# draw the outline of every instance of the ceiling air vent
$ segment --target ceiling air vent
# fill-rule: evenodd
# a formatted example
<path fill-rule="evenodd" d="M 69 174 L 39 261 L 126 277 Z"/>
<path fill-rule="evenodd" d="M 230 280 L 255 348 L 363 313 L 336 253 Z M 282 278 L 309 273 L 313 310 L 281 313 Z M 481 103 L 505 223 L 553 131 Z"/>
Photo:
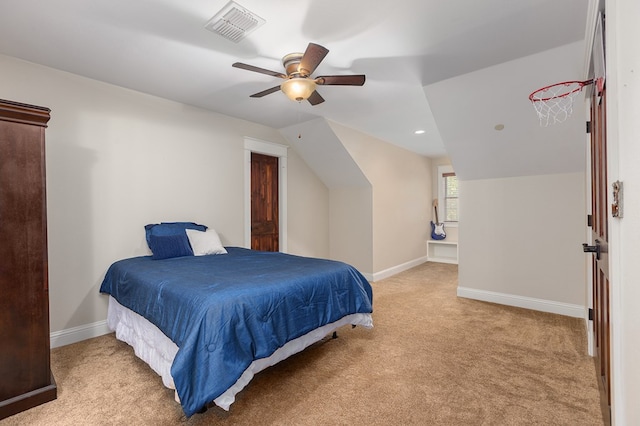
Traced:
<path fill-rule="evenodd" d="M 227 5 L 205 24 L 205 28 L 230 40 L 237 43 L 243 39 L 249 34 L 265 23 L 266 21 L 233 1 L 230 1 Z"/>

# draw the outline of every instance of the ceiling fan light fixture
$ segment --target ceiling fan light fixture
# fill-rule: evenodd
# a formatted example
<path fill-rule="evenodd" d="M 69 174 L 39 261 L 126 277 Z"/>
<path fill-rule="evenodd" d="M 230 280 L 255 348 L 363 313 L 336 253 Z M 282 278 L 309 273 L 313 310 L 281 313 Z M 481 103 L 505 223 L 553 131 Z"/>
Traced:
<path fill-rule="evenodd" d="M 280 89 L 289 99 L 300 102 L 309 98 L 316 89 L 316 84 L 314 80 L 306 78 L 295 77 L 286 80 L 281 84 Z"/>

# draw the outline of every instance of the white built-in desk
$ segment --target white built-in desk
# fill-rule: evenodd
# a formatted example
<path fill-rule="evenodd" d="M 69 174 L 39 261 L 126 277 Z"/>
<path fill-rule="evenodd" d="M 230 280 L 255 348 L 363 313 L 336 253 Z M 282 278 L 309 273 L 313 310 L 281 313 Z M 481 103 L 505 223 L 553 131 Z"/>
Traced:
<path fill-rule="evenodd" d="M 427 240 L 427 261 L 445 263 L 458 264 L 458 245 L 457 241 L 450 241 L 446 240 Z"/>

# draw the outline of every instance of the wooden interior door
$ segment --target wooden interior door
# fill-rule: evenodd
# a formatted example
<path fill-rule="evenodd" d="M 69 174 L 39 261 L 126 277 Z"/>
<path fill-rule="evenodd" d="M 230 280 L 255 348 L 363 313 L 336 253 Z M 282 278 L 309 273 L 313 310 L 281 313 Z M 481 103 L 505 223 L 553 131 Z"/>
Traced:
<path fill-rule="evenodd" d="M 278 158 L 256 153 L 251 153 L 251 248 L 255 250 L 270 251 L 279 251 L 279 202 L 278 189 L 279 185 L 278 174 Z"/>
<path fill-rule="evenodd" d="M 606 123 L 606 88 L 602 90 L 599 100 L 595 89 L 591 103 L 591 185 L 592 207 L 592 242 L 596 251 L 593 255 L 592 265 L 593 283 L 593 315 L 596 350 L 595 355 L 596 370 L 600 379 L 600 387 L 602 398 L 602 406 L 606 424 L 610 424 L 611 399 L 610 340 L 610 286 L 608 266 L 608 203 Z"/>

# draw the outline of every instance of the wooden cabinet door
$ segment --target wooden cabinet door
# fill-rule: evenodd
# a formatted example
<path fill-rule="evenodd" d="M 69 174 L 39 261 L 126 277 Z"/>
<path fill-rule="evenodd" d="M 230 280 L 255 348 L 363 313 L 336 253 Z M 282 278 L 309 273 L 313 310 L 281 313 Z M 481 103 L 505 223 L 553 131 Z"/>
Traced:
<path fill-rule="evenodd" d="M 0 101 L 0 348 L 0 419 L 56 398 L 56 388 L 50 370 L 50 353 L 46 207 L 44 133 L 49 116 L 49 109 L 4 101 Z"/>
<path fill-rule="evenodd" d="M 44 167 L 39 139 L 42 128 L 21 124 L 0 122 L 0 242 L 0 262 L 0 294 L 0 343 L 3 349 L 0 353 L 0 401 L 49 384 L 49 346 L 37 343 L 49 340 L 47 282 L 45 268 L 46 230 L 43 223 L 44 207 L 44 190 L 42 178 Z"/>

